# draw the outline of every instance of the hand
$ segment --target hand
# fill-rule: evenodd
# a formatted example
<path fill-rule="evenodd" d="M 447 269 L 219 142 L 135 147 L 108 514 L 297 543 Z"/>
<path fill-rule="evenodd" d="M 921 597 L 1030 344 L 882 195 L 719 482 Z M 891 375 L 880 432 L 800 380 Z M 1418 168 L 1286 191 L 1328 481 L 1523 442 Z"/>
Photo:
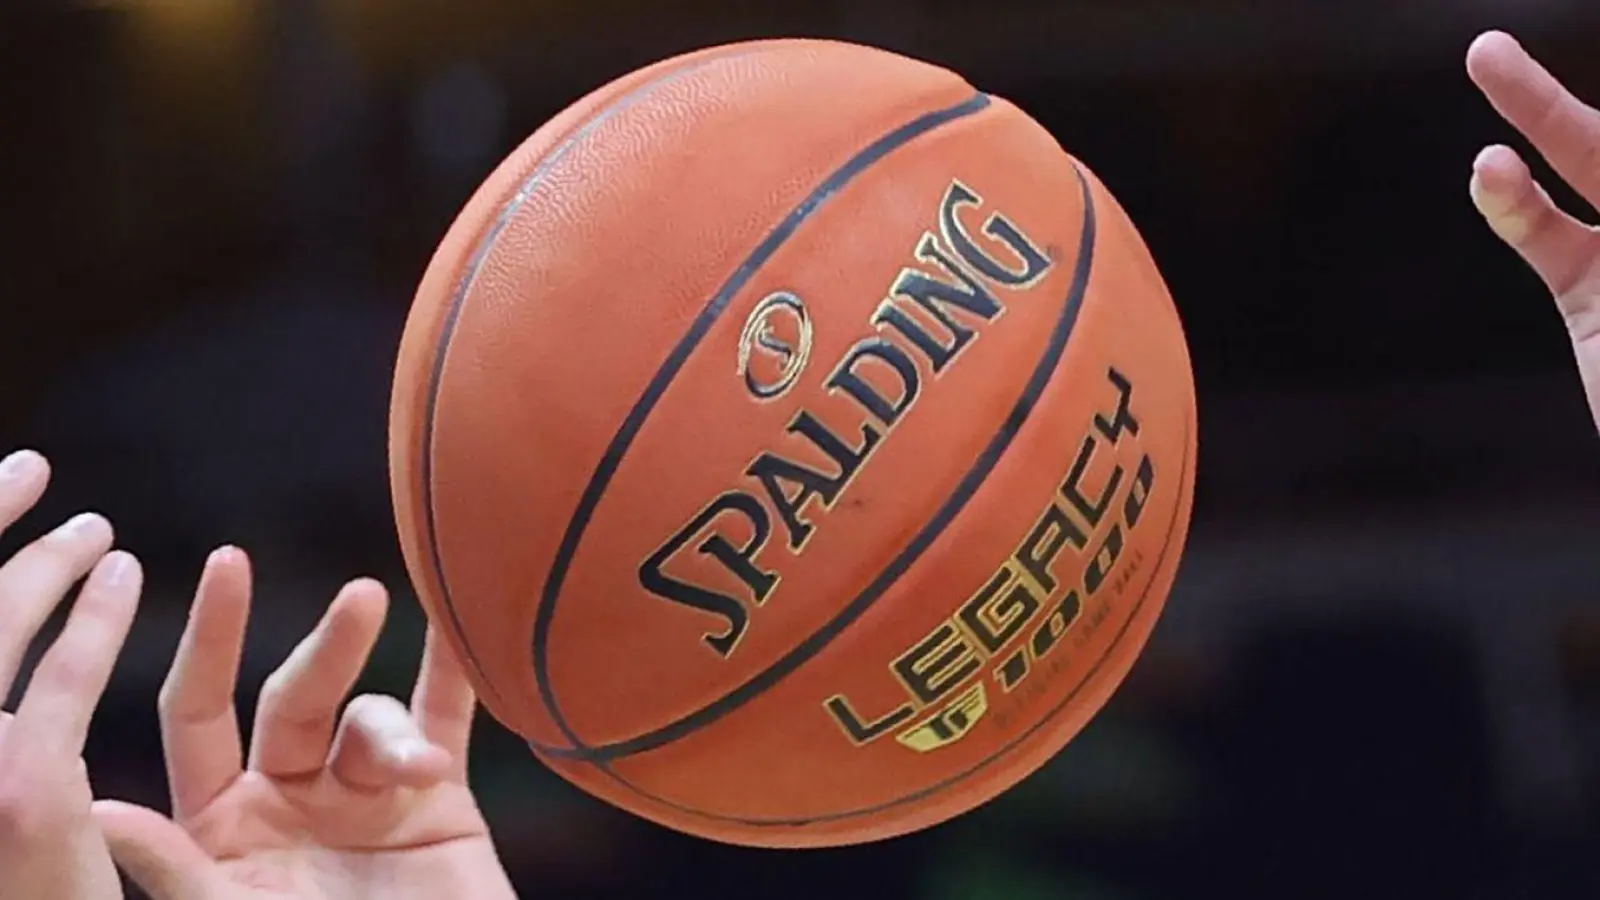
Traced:
<path fill-rule="evenodd" d="M 209 559 L 177 654 L 161 695 L 159 709 L 173 808 L 172 819 L 146 809 L 110 801 L 94 805 L 117 862 L 156 900 L 365 900 L 516 900 L 467 783 L 467 749 L 475 702 L 470 686 L 447 647 L 430 631 L 410 709 L 388 696 L 362 695 L 338 711 L 363 668 L 386 617 L 387 597 L 381 585 L 363 579 L 344 586 L 317 627 L 264 684 L 247 761 L 243 756 L 233 697 L 249 606 L 251 573 L 244 553 L 224 547 Z"/>
<path fill-rule="evenodd" d="M 91 818 L 92 792 L 81 755 L 89 724 L 132 621 L 140 594 L 142 575 L 134 556 L 110 551 L 114 533 L 105 518 L 86 513 L 26 547 L 0 567 L 0 704 L 8 696 L 30 642 L 76 581 L 88 575 L 63 631 L 41 660 L 13 716 L 0 711 L 0 900 L 116 900 L 124 895 L 106 845 Z M 9 528 L 39 500 L 49 479 L 49 465 L 38 454 L 23 450 L 0 463 L 0 529 Z"/>
<path fill-rule="evenodd" d="M 1551 289 L 1571 335 L 1592 413 L 1600 426 L 1600 231 L 1559 209 L 1515 151 L 1502 145 L 1485 149 L 1476 160 L 1471 185 L 1473 201 L 1496 233 L 1519 253 Z M 1550 165 L 1591 207 L 1600 208 L 1600 112 L 1579 101 L 1509 36 L 1493 31 L 1476 39 L 1468 54 L 1468 72 L 1496 109 L 1531 142 Z"/>

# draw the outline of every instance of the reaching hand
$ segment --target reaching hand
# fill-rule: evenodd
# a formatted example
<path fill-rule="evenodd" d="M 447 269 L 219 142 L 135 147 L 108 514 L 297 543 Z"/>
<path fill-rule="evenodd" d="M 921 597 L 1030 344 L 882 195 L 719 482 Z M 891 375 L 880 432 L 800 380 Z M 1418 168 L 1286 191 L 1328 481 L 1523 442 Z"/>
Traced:
<path fill-rule="evenodd" d="M 1473 200 L 1494 231 L 1520 254 L 1548 285 L 1571 333 L 1583 381 L 1596 422 L 1600 425 L 1600 231 L 1558 208 L 1515 151 L 1502 145 L 1485 149 L 1476 160 L 1471 186 Z M 1600 208 L 1600 112 L 1578 100 L 1508 35 L 1494 32 L 1481 36 L 1468 51 L 1468 73 L 1498 111 L 1529 140 L 1550 165 L 1591 207 Z"/>
<path fill-rule="evenodd" d="M 467 744 L 476 700 L 450 651 L 430 632 L 410 709 L 388 696 L 361 695 L 338 712 L 375 645 L 388 601 L 382 586 L 366 580 L 349 583 L 336 597 L 320 623 L 264 685 L 247 760 L 243 755 L 233 697 L 249 606 L 251 574 L 246 556 L 226 547 L 209 560 L 159 705 L 173 808 L 171 820 L 147 809 L 114 802 L 95 803 L 95 812 L 118 863 L 156 900 L 366 900 L 515 900 L 466 780 Z"/>
<path fill-rule="evenodd" d="M 26 547 L 0 567 L 0 703 L 8 696 L 30 642 L 78 579 L 88 576 L 61 634 L 39 663 L 13 716 L 0 711 L 0 900 L 118 900 L 124 894 L 105 844 L 90 816 L 92 793 L 81 755 L 90 721 L 132 621 L 139 597 L 142 577 L 138 562 L 126 552 L 110 552 L 114 532 L 103 517 L 83 514 Z M 49 479 L 49 465 L 38 454 L 23 451 L 0 462 L 0 529 L 9 528 L 39 500 Z"/>

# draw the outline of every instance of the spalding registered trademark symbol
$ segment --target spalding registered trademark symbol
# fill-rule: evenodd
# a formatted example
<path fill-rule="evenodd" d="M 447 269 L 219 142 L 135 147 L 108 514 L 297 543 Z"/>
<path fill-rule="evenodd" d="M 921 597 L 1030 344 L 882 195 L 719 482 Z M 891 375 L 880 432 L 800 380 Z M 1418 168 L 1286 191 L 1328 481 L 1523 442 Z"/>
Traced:
<path fill-rule="evenodd" d="M 740 336 L 738 354 L 738 370 L 748 390 L 758 399 L 767 400 L 781 396 L 794 384 L 806 367 L 813 344 L 813 325 L 803 301 L 794 293 L 779 291 L 764 297 L 751 312 Z"/>

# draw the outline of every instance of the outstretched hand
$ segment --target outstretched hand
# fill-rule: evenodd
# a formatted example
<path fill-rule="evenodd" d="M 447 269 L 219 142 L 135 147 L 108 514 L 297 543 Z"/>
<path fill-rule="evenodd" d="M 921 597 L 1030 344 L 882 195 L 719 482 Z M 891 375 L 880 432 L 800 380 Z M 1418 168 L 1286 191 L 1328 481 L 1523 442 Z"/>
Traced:
<path fill-rule="evenodd" d="M 159 706 L 173 810 L 172 817 L 118 802 L 96 802 L 94 810 L 116 860 L 155 900 L 349 900 L 381 896 L 389 900 L 515 900 L 467 782 L 466 757 L 475 701 L 470 686 L 448 649 L 431 631 L 410 707 L 388 696 L 360 695 L 339 711 L 376 642 L 388 606 L 385 590 L 372 580 L 351 581 L 336 597 L 320 623 L 268 680 L 259 700 L 249 753 L 245 756 L 235 711 L 234 695 L 250 600 L 251 576 L 248 560 L 240 550 L 224 547 L 209 560 Z"/>
<path fill-rule="evenodd" d="M 140 595 L 143 574 L 137 560 L 126 552 L 112 551 L 113 529 L 103 517 L 85 513 L 26 546 L 0 566 L 0 704 L 9 695 L 29 645 L 77 580 L 86 578 L 62 632 L 38 664 L 13 715 L 0 710 L 0 900 L 120 900 L 123 893 L 104 840 L 91 819 L 92 788 L 81 756 L 91 719 L 112 672 L 113 665 L 131 625 Z M 51 471 L 39 454 L 23 450 L 0 461 L 0 530 L 9 529 L 43 495 Z"/>
<path fill-rule="evenodd" d="M 1600 231 L 1557 207 L 1515 150 L 1498 144 L 1482 151 L 1475 162 L 1471 185 L 1472 199 L 1495 233 L 1519 253 L 1548 286 L 1569 329 L 1593 415 L 1600 426 Z M 1600 112 L 1579 100 L 1510 36 L 1493 31 L 1476 39 L 1466 58 L 1469 74 L 1498 112 L 1524 136 L 1559 175 L 1594 209 L 1600 209 Z"/>

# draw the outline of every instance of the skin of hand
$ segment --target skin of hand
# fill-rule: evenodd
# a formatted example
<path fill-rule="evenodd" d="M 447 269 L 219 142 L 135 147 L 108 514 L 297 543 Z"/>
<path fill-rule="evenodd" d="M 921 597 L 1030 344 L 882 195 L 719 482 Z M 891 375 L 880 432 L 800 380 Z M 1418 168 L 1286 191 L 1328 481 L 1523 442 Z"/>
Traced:
<path fill-rule="evenodd" d="M 1472 200 L 1495 233 L 1518 253 L 1549 287 L 1571 335 L 1582 379 L 1596 423 L 1600 426 L 1600 231 L 1557 207 L 1522 157 L 1509 146 L 1498 145 L 1485 148 L 1475 160 L 1470 186 Z M 1468 74 L 1494 107 L 1593 209 L 1600 208 L 1600 112 L 1579 100 L 1509 35 L 1493 31 L 1477 38 L 1467 55 Z"/>
<path fill-rule="evenodd" d="M 352 581 L 340 591 L 313 632 L 299 644 L 262 688 L 247 756 L 243 748 L 234 697 L 250 604 L 252 571 L 245 553 L 222 547 L 209 558 L 158 706 L 173 808 L 172 816 L 113 801 L 95 802 L 94 812 L 118 864 L 155 900 L 455 900 L 511 900 L 515 898 L 467 781 L 467 751 L 476 698 L 446 643 L 430 630 L 410 708 L 390 696 L 362 695 L 344 704 L 378 638 L 389 602 L 382 586 L 370 580 Z"/>
<path fill-rule="evenodd" d="M 10 694 L 29 645 L 77 580 L 87 577 L 62 631 L 40 661 L 13 714 L 0 712 L 0 900 L 116 900 L 124 894 L 106 844 L 91 817 L 92 791 L 81 755 L 89 725 L 134 617 L 143 581 L 139 561 L 124 551 L 111 552 L 114 530 L 102 516 L 84 513 L 27 546 L 0 566 L 0 703 Z M 0 462 L 0 529 L 8 529 L 40 499 L 50 478 L 49 464 L 37 452 L 20 451 Z"/>

